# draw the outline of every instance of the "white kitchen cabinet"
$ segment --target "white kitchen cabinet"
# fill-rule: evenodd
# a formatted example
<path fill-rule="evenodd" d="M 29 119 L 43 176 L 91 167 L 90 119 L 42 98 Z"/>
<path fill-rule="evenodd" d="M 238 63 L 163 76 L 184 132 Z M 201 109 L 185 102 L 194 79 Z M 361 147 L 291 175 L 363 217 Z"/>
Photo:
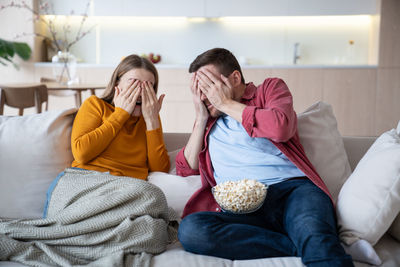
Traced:
<path fill-rule="evenodd" d="M 69 1 L 61 0 L 48 0 L 50 1 L 46 1 L 50 4 L 51 8 L 50 9 L 50 14 L 43 14 L 46 15 L 71 15 L 71 11 L 73 11 L 75 16 L 76 15 L 81 15 L 85 12 L 88 1 L 84 0 L 67 0 Z M 91 11 L 89 7 L 88 14 L 92 15 L 90 11 Z"/>
<path fill-rule="evenodd" d="M 245 1 L 241 0 L 205 0 L 205 8 L 206 17 L 235 16 L 304 16 L 327 15 L 349 15 L 372 14 L 377 14 L 379 7 L 379 0 L 337 0 L 333 1 L 329 0 L 282 0 L 278 1 L 274 0 L 249 0 Z"/>
<path fill-rule="evenodd" d="M 205 0 L 206 17 L 236 16 L 283 16 L 287 15 L 288 7 L 288 0 L 282 0 L 278 1 L 274 0 L 249 0 L 245 1 L 241 0 Z"/>
<path fill-rule="evenodd" d="M 94 4 L 94 10 L 93 15 L 98 16 L 179 16 L 200 17 L 204 16 L 204 0 L 170 0 L 166 1 L 158 0 L 116 0 L 112 1 L 106 0 L 93 0 Z"/>
<path fill-rule="evenodd" d="M 101 16 L 121 16 L 123 13 L 123 2 L 120 0 L 109 1 L 105 0 L 93 0 L 93 13 L 90 15 Z"/>
<path fill-rule="evenodd" d="M 327 0 L 288 0 L 288 5 L 287 16 L 313 16 L 320 15 L 318 16 L 333 15 L 374 15 L 379 13 L 380 0 L 337 0 L 333 1 Z"/>
<path fill-rule="evenodd" d="M 204 0 L 144 0 L 119 0 L 122 1 L 123 11 L 121 15 L 126 16 L 176 16 L 197 17 L 201 17 L 205 15 L 204 10 Z"/>
<path fill-rule="evenodd" d="M 96 16 L 174 16 L 197 17 L 247 16 L 304 16 L 327 15 L 347 15 L 376 14 L 379 12 L 380 0 L 316 0 L 248 0 L 246 1 L 240 0 L 136 0 L 92 0 L 93 5 L 90 10 L 89 14 Z M 54 8 L 54 15 L 67 15 L 72 9 L 77 14 L 81 14 L 85 9 L 87 1 L 81 0 L 71 0 L 67 1 L 59 0 L 50 0 Z"/>

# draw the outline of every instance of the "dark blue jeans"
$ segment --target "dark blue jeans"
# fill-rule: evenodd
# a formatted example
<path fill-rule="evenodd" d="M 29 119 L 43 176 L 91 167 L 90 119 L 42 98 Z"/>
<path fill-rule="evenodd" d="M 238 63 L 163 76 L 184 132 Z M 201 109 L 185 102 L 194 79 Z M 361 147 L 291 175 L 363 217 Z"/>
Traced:
<path fill-rule="evenodd" d="M 310 266 L 330 267 L 335 266 L 353 266 L 351 257 L 346 254 L 340 243 L 337 232 L 334 210 L 331 200 L 324 192 L 307 179 L 289 180 L 269 186 L 266 199 L 264 205 L 256 212 L 243 215 L 221 212 L 201 212 L 190 214 L 183 219 L 179 227 L 178 237 L 185 250 L 193 253 L 220 257 L 234 260 L 251 259 L 273 257 L 296 256 L 301 257 L 304 264 Z"/>

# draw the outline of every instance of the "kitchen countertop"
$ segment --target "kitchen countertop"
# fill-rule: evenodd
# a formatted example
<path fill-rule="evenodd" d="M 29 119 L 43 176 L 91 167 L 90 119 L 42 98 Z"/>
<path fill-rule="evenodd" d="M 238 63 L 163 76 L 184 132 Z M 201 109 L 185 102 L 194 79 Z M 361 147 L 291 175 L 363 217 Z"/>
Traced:
<path fill-rule="evenodd" d="M 320 64 L 310 65 L 306 64 L 290 65 L 280 65 L 241 65 L 242 69 L 277 69 L 275 68 L 284 69 L 329 69 L 343 69 L 366 68 L 377 68 L 377 65 L 338 65 L 340 64 L 334 65 L 335 64 L 329 65 Z M 117 65 L 109 64 L 82 63 L 78 63 L 77 66 L 79 68 L 115 68 Z M 155 64 L 156 67 L 160 69 L 188 69 L 190 64 Z M 53 64 L 50 62 L 37 62 L 33 64 L 36 67 L 49 67 Z"/>

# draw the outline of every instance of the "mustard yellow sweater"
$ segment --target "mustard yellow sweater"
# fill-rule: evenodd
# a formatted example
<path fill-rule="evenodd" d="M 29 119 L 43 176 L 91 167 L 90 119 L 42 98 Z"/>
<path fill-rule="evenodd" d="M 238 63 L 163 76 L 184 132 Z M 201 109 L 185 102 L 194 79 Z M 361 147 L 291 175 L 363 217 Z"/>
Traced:
<path fill-rule="evenodd" d="M 71 143 L 74 160 L 71 167 L 75 167 L 104 172 L 109 171 L 112 175 L 123 176 L 128 176 L 145 180 L 149 171 L 155 171 L 168 172 L 170 167 L 169 158 L 163 139 L 162 128 L 147 131 L 143 116 L 137 117 L 132 117 L 129 113 L 122 109 L 111 105 L 95 96 L 91 96 L 83 103 L 78 112 L 74 121 L 71 137 Z"/>

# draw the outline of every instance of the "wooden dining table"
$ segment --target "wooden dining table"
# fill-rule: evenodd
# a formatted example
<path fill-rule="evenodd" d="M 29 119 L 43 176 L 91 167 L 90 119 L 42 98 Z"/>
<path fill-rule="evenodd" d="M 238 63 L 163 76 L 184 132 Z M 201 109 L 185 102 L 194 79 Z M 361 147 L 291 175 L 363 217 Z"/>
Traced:
<path fill-rule="evenodd" d="M 82 92 L 85 91 L 90 91 L 92 95 L 95 95 L 95 90 L 101 89 L 105 89 L 107 85 L 98 83 L 89 83 L 69 84 L 71 85 L 61 83 L 53 82 L 40 82 L 38 83 L 14 83 L 0 84 L 0 88 L 2 87 L 6 87 L 10 88 L 15 87 L 22 87 L 33 86 L 37 85 L 42 84 L 46 85 L 48 91 L 60 91 L 71 90 L 76 92 L 77 93 L 76 98 L 76 100 L 78 107 L 82 104 Z"/>

